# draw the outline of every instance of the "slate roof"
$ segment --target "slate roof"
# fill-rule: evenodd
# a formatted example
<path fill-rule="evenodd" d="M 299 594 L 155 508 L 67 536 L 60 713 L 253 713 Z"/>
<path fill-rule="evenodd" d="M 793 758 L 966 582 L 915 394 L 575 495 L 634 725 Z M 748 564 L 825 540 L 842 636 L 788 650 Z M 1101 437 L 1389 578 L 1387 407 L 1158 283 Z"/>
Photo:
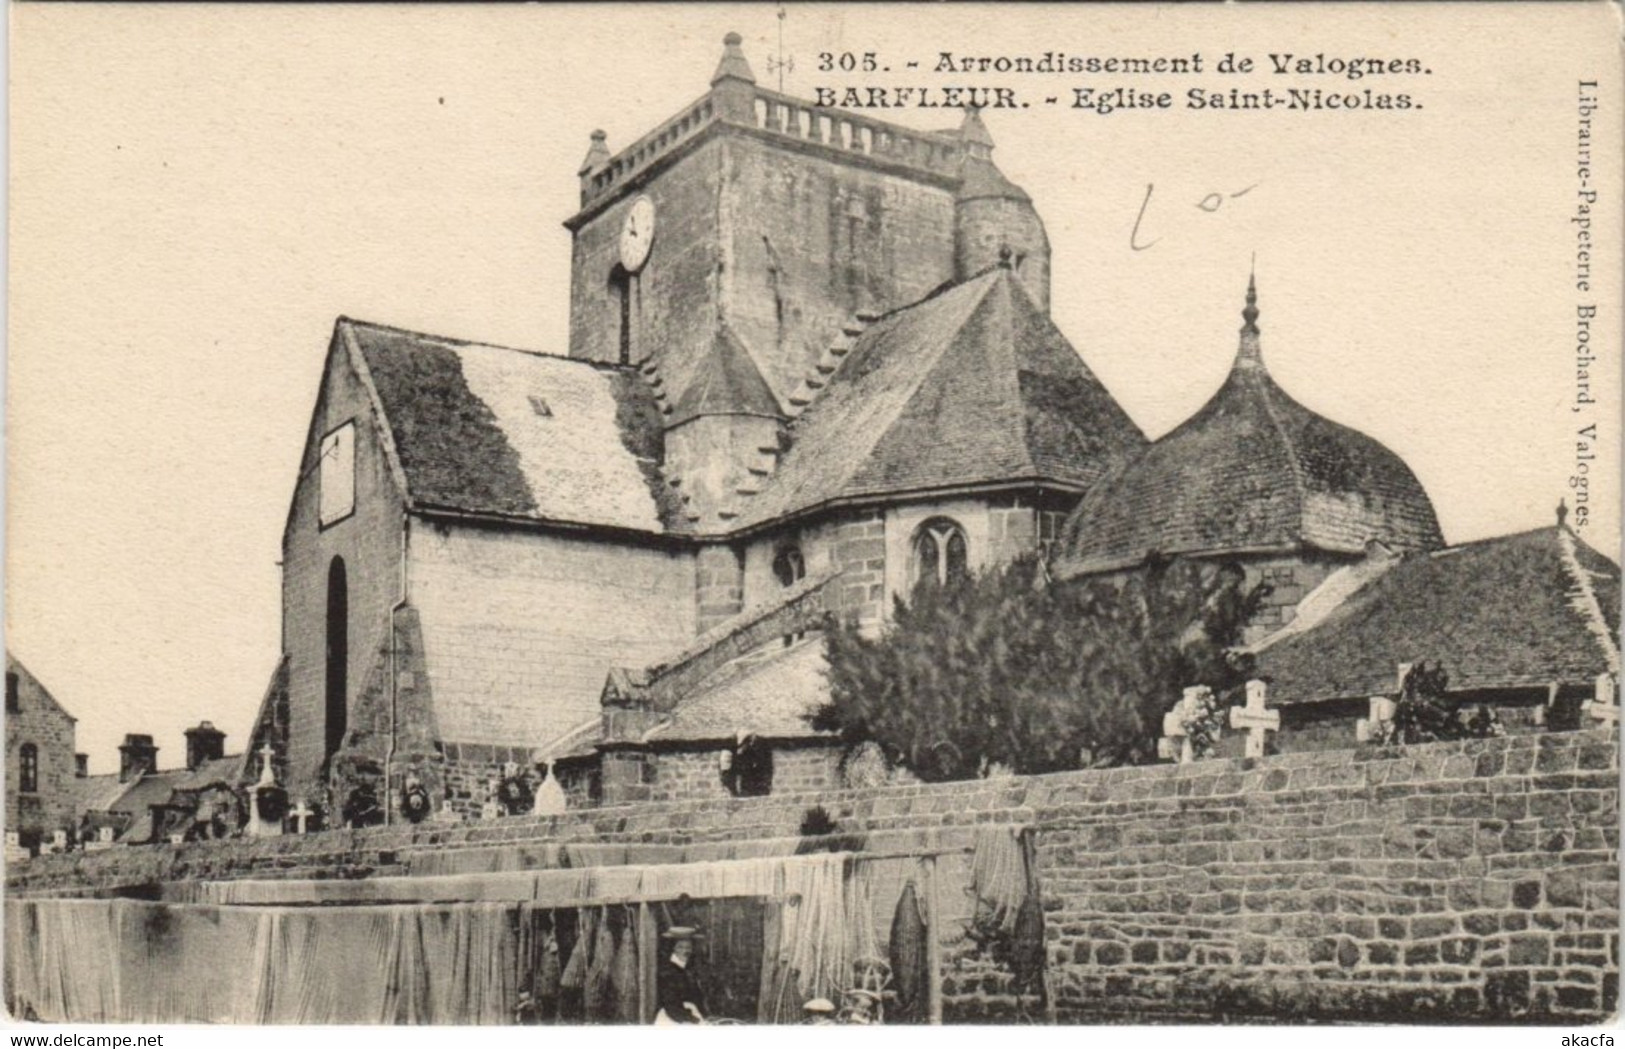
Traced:
<path fill-rule="evenodd" d="M 829 696 L 822 635 L 815 633 L 788 647 L 777 641 L 718 668 L 677 707 L 669 721 L 647 732 L 644 738 L 650 742 L 692 742 L 734 739 L 739 731 L 765 738 L 813 738 L 830 734 L 813 731 L 805 718 L 827 702 Z"/>
<path fill-rule="evenodd" d="M 1091 490 L 1066 523 L 1056 570 L 1061 577 L 1133 565 L 1155 550 L 1163 555 L 1292 550 L 1308 547 L 1357 554 L 1372 540 L 1399 551 L 1434 549 L 1444 544 L 1432 503 L 1406 463 L 1376 440 L 1318 415 L 1291 398 L 1267 373 L 1259 347 L 1254 290 L 1250 287 L 1241 348 L 1225 384 L 1200 411 Z"/>
<path fill-rule="evenodd" d="M 338 331 L 362 363 L 363 379 L 375 390 L 411 506 L 656 533 L 678 518 L 678 506 L 657 471 L 663 439 L 661 418 L 647 385 L 632 369 L 415 333 L 341 318 Z"/>
<path fill-rule="evenodd" d="M 762 492 L 743 505 L 739 527 L 749 527 L 824 506 L 910 492 L 1015 481 L 1045 482 L 1080 491 L 1104 475 L 1111 461 L 1143 446 L 1145 438 L 1008 269 L 997 267 L 877 321 L 862 334 L 821 395 L 792 425 L 790 448 Z"/>
<path fill-rule="evenodd" d="M 120 783 L 117 772 L 73 778 L 67 782 L 66 790 L 72 802 L 72 810 L 76 819 L 86 812 L 100 812 L 117 811 L 120 800 L 134 783 Z"/>
<path fill-rule="evenodd" d="M 725 414 L 741 414 L 782 418 L 784 414 L 776 398 L 749 352 L 732 328 L 724 323 L 715 338 L 709 355 L 701 361 L 693 380 L 677 401 L 667 426 L 675 426 L 699 416 Z"/>
<path fill-rule="evenodd" d="M 1258 673 L 1271 682 L 1271 700 L 1285 704 L 1392 694 L 1398 664 L 1437 660 L 1449 672 L 1452 691 L 1546 686 L 1553 682 L 1588 686 L 1600 672 L 1619 670 L 1620 567 L 1560 528 L 1545 528 L 1408 556 L 1355 592 L 1314 626 L 1295 634 L 1284 632 L 1257 645 Z"/>
<path fill-rule="evenodd" d="M 121 842 L 144 842 L 151 837 L 150 806 L 166 804 L 172 801 L 177 792 L 198 790 L 221 783 L 234 788 L 243 770 L 244 754 L 235 754 L 204 762 L 195 770 L 177 769 L 148 773 L 132 781 L 121 783 L 116 772 L 73 779 L 68 786 L 76 819 L 87 813 L 116 813 L 131 816 L 131 822 L 116 839 Z"/>

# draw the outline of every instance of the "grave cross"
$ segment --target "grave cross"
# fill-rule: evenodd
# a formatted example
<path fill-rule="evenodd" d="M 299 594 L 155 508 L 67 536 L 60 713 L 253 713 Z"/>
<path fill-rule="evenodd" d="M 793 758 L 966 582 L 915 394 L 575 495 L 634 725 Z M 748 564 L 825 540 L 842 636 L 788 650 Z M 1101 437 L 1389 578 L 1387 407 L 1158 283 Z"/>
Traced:
<path fill-rule="evenodd" d="M 1395 701 L 1383 696 L 1374 696 L 1369 698 L 1369 716 L 1356 721 L 1356 737 L 1359 742 L 1367 742 L 1376 737 L 1382 731 L 1382 726 L 1392 722 L 1398 706 Z"/>
<path fill-rule="evenodd" d="M 308 819 L 315 815 L 314 811 L 308 808 L 304 799 L 300 799 L 288 815 L 294 820 L 294 833 L 301 835 L 307 833 Z"/>
<path fill-rule="evenodd" d="M 1193 686 L 1185 689 L 1181 700 L 1163 716 L 1163 736 L 1158 742 L 1158 753 L 1163 759 L 1176 760 L 1180 764 L 1191 763 L 1195 757 L 1192 743 L 1185 729 L 1185 723 L 1198 715 L 1204 694 L 1209 690 L 1204 686 Z"/>
<path fill-rule="evenodd" d="M 1594 683 L 1594 698 L 1582 704 L 1582 712 L 1591 718 L 1606 726 L 1617 726 L 1619 716 L 1618 693 L 1612 674 L 1605 672 L 1597 676 Z"/>
<path fill-rule="evenodd" d="M 506 814 L 504 809 L 499 800 L 500 783 L 497 779 L 493 778 L 487 782 L 486 799 L 481 807 L 481 820 L 496 820 Z"/>
<path fill-rule="evenodd" d="M 267 741 L 258 752 L 262 757 L 262 771 L 257 786 L 275 786 L 275 779 L 272 764 L 275 754 L 275 750 Z"/>
<path fill-rule="evenodd" d="M 1246 683 L 1246 703 L 1244 707 L 1230 707 L 1230 727 L 1247 731 L 1245 756 L 1251 758 L 1262 758 L 1265 752 L 1266 732 L 1279 731 L 1280 721 L 1279 711 L 1266 709 L 1267 687 L 1265 681 L 1254 679 Z"/>

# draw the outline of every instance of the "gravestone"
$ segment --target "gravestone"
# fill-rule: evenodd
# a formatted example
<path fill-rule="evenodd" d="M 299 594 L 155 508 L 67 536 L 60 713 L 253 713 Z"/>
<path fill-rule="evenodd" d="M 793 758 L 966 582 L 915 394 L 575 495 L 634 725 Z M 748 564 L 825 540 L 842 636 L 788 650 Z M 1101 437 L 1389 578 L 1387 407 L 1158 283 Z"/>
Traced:
<path fill-rule="evenodd" d="M 1369 710 L 1368 717 L 1359 719 L 1356 723 L 1356 737 L 1359 742 L 1366 742 L 1379 737 L 1385 730 L 1384 726 L 1392 723 L 1398 706 L 1395 701 L 1383 696 L 1374 696 L 1369 698 Z"/>
<path fill-rule="evenodd" d="M 1582 704 L 1582 714 L 1604 726 L 1617 727 L 1619 711 L 1617 687 L 1613 675 L 1606 672 L 1595 677 L 1593 698 Z"/>
<path fill-rule="evenodd" d="M 494 778 L 487 780 L 486 797 L 481 809 L 481 820 L 493 820 L 501 818 L 506 812 L 499 798 L 500 790 L 500 781 Z"/>
<path fill-rule="evenodd" d="M 1267 733 L 1280 730 L 1280 711 L 1266 708 L 1267 692 L 1267 682 L 1255 679 L 1246 683 L 1246 702 L 1244 707 L 1231 707 L 1229 713 L 1230 727 L 1247 731 L 1245 756 L 1249 758 L 1260 758 L 1265 756 Z"/>
<path fill-rule="evenodd" d="M 31 851 L 21 845 L 18 831 L 5 831 L 5 860 L 8 864 L 25 861 L 31 858 Z"/>
<path fill-rule="evenodd" d="M 1195 686 L 1184 689 L 1182 700 L 1163 716 L 1163 736 L 1158 742 L 1158 755 L 1167 760 L 1177 760 L 1179 764 L 1186 764 L 1195 760 L 1194 748 L 1185 728 L 1186 722 L 1200 715 L 1203 698 L 1211 692 L 1206 686 Z"/>

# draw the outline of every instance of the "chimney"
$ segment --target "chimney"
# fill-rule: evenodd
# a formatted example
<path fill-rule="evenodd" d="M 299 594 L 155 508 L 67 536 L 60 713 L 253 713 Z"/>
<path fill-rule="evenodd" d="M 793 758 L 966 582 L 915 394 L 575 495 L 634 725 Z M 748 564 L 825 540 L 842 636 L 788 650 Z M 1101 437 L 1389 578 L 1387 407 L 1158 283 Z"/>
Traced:
<path fill-rule="evenodd" d="M 158 748 L 154 745 L 152 736 L 144 734 L 126 734 L 125 742 L 119 746 L 120 758 L 119 782 L 126 783 L 139 778 L 144 772 L 156 772 Z"/>
<path fill-rule="evenodd" d="M 200 722 L 196 727 L 185 730 L 186 746 L 186 766 L 189 771 L 195 770 L 206 762 L 220 759 L 223 755 L 225 734 L 213 726 L 208 720 Z"/>
<path fill-rule="evenodd" d="M 88 754 L 82 753 L 77 753 L 74 755 L 75 767 L 75 778 L 86 778 L 88 775 Z"/>

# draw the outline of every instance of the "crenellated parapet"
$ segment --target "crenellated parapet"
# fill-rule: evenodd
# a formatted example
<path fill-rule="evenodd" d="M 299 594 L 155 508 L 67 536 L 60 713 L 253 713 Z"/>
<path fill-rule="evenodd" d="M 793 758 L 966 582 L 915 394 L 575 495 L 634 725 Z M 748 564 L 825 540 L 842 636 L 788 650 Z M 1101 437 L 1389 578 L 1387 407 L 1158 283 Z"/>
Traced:
<path fill-rule="evenodd" d="M 648 173 L 677 158 L 720 129 L 740 132 L 840 159 L 873 165 L 950 186 L 959 180 L 966 152 L 957 134 L 919 131 L 868 116 L 831 108 L 758 86 L 740 52 L 738 34 L 728 34 L 725 55 L 709 91 L 621 151 L 610 153 L 602 132 L 594 132 L 588 155 L 579 172 L 582 213 L 565 224 L 574 227 Z"/>

